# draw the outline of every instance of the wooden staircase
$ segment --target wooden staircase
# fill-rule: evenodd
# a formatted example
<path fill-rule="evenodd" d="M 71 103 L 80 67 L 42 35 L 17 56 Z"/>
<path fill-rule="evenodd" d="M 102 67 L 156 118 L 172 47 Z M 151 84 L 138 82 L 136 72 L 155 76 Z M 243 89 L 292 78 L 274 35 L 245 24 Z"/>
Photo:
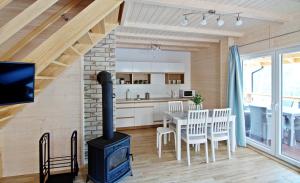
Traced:
<path fill-rule="evenodd" d="M 79 59 L 114 29 L 119 25 L 121 19 L 123 8 L 123 0 L 95 0 L 62 27 L 58 30 L 23 59 L 22 61 L 35 63 L 36 68 L 35 87 L 35 94 L 42 92 L 44 88 L 54 80 L 67 68 L 74 62 Z M 27 104 L 18 104 L 0 107 L 0 125 L 12 118 L 19 111 Z"/>

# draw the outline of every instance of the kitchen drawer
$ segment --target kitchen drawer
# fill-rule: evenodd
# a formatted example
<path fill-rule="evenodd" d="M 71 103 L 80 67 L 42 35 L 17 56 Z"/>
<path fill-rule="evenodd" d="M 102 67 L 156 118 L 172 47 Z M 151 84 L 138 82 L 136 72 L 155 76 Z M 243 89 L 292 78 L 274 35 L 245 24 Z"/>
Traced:
<path fill-rule="evenodd" d="M 125 127 L 133 127 L 134 125 L 134 117 L 124 117 L 118 118 L 117 116 L 116 123 L 116 128 Z"/>
<path fill-rule="evenodd" d="M 132 108 L 118 108 L 120 109 L 116 109 L 116 117 L 129 117 L 134 116 L 134 109 Z"/>

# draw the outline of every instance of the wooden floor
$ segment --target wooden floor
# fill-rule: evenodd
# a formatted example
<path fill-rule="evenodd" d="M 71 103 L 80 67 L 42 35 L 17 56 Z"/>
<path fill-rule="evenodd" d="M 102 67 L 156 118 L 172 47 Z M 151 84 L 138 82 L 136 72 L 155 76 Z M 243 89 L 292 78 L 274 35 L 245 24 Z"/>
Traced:
<path fill-rule="evenodd" d="M 162 183 L 197 182 L 212 183 L 234 182 L 239 183 L 255 182 L 260 183 L 268 182 L 277 183 L 300 183 L 300 174 L 248 148 L 238 148 L 236 153 L 233 155 L 231 160 L 227 160 L 226 146 L 221 144 L 218 151 L 216 153 L 216 162 L 207 164 L 204 161 L 204 149 L 201 145 L 201 152 L 196 153 L 192 150 L 191 159 L 191 167 L 187 166 L 185 150 L 182 154 L 182 160 L 177 162 L 175 155 L 174 147 L 173 143 L 167 145 L 163 147 L 163 152 L 161 160 L 158 158 L 155 146 L 155 129 L 140 129 L 138 130 L 130 130 L 124 131 L 132 136 L 132 153 L 134 154 L 133 169 L 134 176 L 125 178 L 120 182 L 127 183 L 145 183 L 147 182 Z M 38 181 L 38 176 L 22 176 L 18 177 L 0 180 L 1 183 L 29 183 Z M 82 171 L 76 181 L 76 183 L 81 183 L 85 182 L 85 171 Z M 183 149 L 187 149 L 184 143 L 183 144 Z"/>

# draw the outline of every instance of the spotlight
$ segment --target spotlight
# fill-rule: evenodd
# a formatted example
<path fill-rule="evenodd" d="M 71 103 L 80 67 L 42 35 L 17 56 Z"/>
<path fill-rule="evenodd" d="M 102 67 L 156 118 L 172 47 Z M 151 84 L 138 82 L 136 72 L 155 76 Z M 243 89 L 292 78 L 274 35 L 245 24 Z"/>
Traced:
<path fill-rule="evenodd" d="M 224 21 L 225 20 L 221 19 L 220 15 L 217 19 L 217 23 L 219 27 L 220 27 L 224 25 Z"/>
<path fill-rule="evenodd" d="M 236 19 L 235 25 L 237 26 L 241 26 L 243 23 L 242 19 L 240 18 L 239 13 Z"/>
<path fill-rule="evenodd" d="M 203 25 L 207 25 L 207 18 L 204 14 L 200 23 L 201 23 L 201 25 L 205 26 Z"/>
<path fill-rule="evenodd" d="M 182 18 L 181 23 L 182 26 L 186 26 L 189 22 L 187 17 L 185 14 Z"/>

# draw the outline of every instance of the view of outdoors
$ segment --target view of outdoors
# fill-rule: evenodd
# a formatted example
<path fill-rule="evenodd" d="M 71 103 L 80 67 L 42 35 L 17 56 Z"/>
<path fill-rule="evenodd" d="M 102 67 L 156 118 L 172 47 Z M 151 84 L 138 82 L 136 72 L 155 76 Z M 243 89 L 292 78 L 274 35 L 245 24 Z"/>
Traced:
<path fill-rule="evenodd" d="M 266 56 L 264 57 L 259 57 L 244 60 L 243 65 L 244 104 L 245 112 L 246 134 L 248 138 L 270 149 L 272 140 L 270 134 L 274 133 L 271 128 L 272 120 L 271 98 L 272 92 L 272 56 Z M 282 97 L 281 101 L 282 105 L 281 134 L 280 142 L 276 142 L 276 144 L 281 145 L 281 154 L 290 158 L 300 161 L 300 82 L 299 78 L 300 74 L 300 52 L 290 53 L 279 55 L 282 59 L 282 83 L 279 83 L 282 91 Z"/>
<path fill-rule="evenodd" d="M 272 63 L 271 57 L 261 57 L 253 59 L 247 60 L 244 61 L 243 70 L 244 76 L 243 80 L 244 90 L 245 120 L 246 124 L 246 135 L 251 139 L 268 147 L 271 144 L 270 131 L 272 113 L 271 108 L 271 77 L 271 61 Z"/>
<path fill-rule="evenodd" d="M 282 154 L 299 161 L 300 159 L 300 102 L 300 82 L 299 78 L 300 74 L 300 52 L 295 53 L 291 53 L 285 54 L 282 55 L 283 64 L 282 62 L 282 144 Z"/>

